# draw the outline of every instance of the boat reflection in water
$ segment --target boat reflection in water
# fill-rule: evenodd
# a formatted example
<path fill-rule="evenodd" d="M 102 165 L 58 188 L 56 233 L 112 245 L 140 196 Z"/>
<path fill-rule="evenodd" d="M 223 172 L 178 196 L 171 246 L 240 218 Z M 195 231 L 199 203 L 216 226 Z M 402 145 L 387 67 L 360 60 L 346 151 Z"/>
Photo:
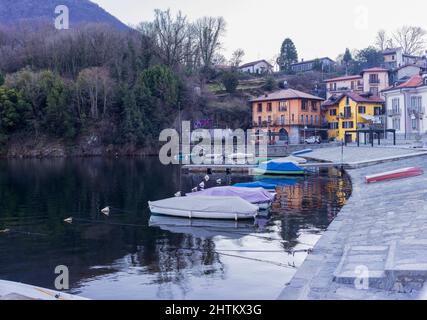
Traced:
<path fill-rule="evenodd" d="M 167 231 L 178 234 L 186 234 L 198 238 L 208 239 L 216 237 L 220 237 L 228 239 L 240 239 L 243 237 L 262 230 L 268 220 L 265 218 L 256 218 L 255 221 L 251 220 L 247 221 L 243 220 L 238 221 L 226 220 L 215 220 L 193 219 L 178 218 L 159 215 L 151 215 L 149 223 L 150 227 L 158 227 L 165 231 Z"/>

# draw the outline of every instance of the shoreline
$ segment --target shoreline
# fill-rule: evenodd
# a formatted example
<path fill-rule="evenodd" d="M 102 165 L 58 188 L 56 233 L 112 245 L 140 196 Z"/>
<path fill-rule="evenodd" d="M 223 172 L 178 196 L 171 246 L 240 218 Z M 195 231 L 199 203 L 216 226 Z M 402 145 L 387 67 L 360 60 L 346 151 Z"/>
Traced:
<path fill-rule="evenodd" d="M 363 300 L 386 299 L 417 299 L 423 290 L 424 282 L 427 278 L 427 257 L 425 251 L 427 247 L 427 235 L 423 236 L 427 228 L 427 210 L 426 192 L 422 188 L 427 182 L 426 174 L 417 177 L 367 185 L 364 181 L 365 175 L 411 166 L 419 166 L 427 173 L 427 155 L 418 156 L 376 164 L 368 167 L 345 169 L 352 183 L 352 194 L 338 215 L 327 229 L 292 279 L 279 296 L 278 300 L 313 300 L 354 299 Z M 358 276 L 357 267 L 363 267 L 369 272 L 367 277 Z M 368 286 L 361 289 L 355 285 L 359 280 L 367 282 Z M 411 252 L 409 258 L 406 252 Z"/>

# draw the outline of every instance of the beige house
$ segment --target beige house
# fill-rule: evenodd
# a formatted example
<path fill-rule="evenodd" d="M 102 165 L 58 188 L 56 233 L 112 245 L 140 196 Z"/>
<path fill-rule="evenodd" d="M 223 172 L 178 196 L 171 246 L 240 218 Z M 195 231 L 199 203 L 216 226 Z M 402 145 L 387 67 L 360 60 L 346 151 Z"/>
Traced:
<path fill-rule="evenodd" d="M 363 92 L 363 77 L 360 75 L 351 75 L 349 76 L 344 76 L 325 80 L 327 88 L 327 99 L 334 95 L 338 95 L 346 92 L 351 91 L 359 93 Z"/>
<path fill-rule="evenodd" d="M 379 68 L 372 68 L 363 70 L 361 74 L 363 78 L 363 92 L 368 92 L 375 96 L 381 96 L 381 91 L 389 87 L 389 72 L 387 69 Z"/>

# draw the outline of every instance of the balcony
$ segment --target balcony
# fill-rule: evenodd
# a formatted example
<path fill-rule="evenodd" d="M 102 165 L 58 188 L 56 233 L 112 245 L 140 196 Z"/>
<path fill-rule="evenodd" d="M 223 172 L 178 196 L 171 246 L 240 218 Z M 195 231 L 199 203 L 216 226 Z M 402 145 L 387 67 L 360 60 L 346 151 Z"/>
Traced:
<path fill-rule="evenodd" d="M 389 117 L 398 116 L 402 115 L 401 114 L 401 109 L 399 108 L 391 108 L 393 109 L 388 109 L 387 113 Z"/>
<path fill-rule="evenodd" d="M 380 80 L 378 79 L 369 79 L 369 84 L 380 84 Z"/>
<path fill-rule="evenodd" d="M 409 106 L 408 108 L 408 112 L 409 114 L 422 115 L 425 113 L 425 108 L 422 106 Z"/>
<path fill-rule="evenodd" d="M 352 112 L 344 112 L 343 114 L 341 113 L 342 120 L 343 119 L 349 119 L 353 117 L 353 116 Z"/>

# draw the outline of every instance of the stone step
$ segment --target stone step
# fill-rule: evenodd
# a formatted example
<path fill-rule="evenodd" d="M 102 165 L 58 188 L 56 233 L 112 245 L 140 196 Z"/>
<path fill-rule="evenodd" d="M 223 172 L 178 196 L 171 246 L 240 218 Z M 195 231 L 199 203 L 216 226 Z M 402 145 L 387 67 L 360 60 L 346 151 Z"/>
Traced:
<path fill-rule="evenodd" d="M 338 283 L 373 288 L 407 293 L 421 290 L 427 278 L 427 239 L 425 240 L 405 240 L 393 241 L 390 245 L 384 246 L 346 246 L 340 262 L 334 274 L 334 281 Z"/>

